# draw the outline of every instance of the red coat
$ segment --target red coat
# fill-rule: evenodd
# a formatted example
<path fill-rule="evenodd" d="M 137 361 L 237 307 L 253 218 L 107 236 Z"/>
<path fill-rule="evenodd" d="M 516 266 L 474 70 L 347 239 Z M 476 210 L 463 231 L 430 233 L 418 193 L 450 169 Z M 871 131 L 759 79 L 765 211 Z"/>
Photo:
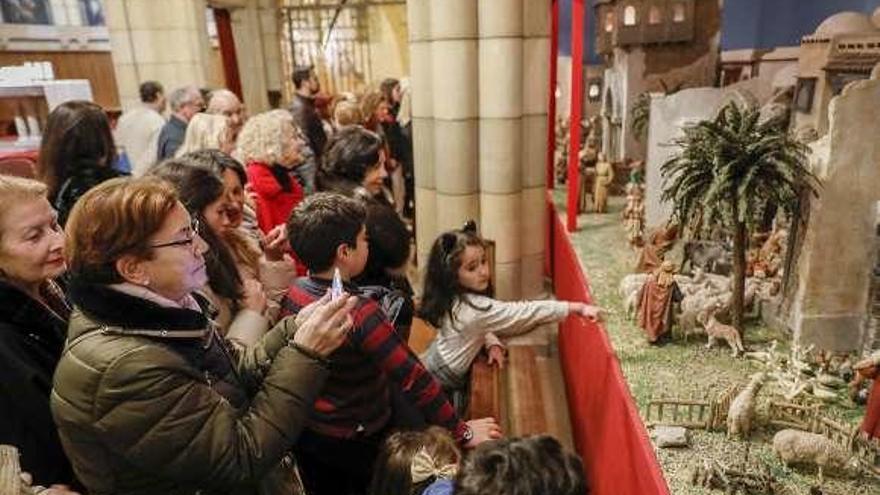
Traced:
<path fill-rule="evenodd" d="M 285 224 L 291 212 L 304 198 L 304 192 L 297 180 L 291 177 L 292 191 L 284 191 L 281 185 L 273 174 L 269 166 L 261 162 L 248 162 L 247 167 L 247 175 L 250 186 L 256 195 L 256 212 L 258 225 L 261 231 L 266 234 L 278 225 Z"/>

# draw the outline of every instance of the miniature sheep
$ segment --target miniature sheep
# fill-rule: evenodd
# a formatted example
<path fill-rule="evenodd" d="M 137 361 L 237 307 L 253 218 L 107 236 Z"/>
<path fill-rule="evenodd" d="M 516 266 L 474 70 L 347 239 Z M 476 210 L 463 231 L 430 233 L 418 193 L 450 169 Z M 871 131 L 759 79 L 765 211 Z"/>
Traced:
<path fill-rule="evenodd" d="M 623 277 L 619 285 L 618 292 L 621 298 L 625 300 L 633 293 L 639 291 L 644 284 L 648 277 L 648 274 L 644 273 L 636 273 L 634 274 L 630 274 Z"/>
<path fill-rule="evenodd" d="M 626 296 L 624 302 L 625 316 L 627 320 L 631 320 L 635 318 L 637 314 L 641 296 L 641 289 L 637 289 Z"/>
<path fill-rule="evenodd" d="M 734 399 L 731 403 L 728 411 L 727 422 L 727 437 L 739 437 L 747 439 L 751 435 L 752 423 L 755 413 L 756 399 L 757 395 L 761 388 L 766 377 L 765 373 L 756 373 L 752 378 L 747 386 Z"/>
<path fill-rule="evenodd" d="M 858 465 L 856 460 L 828 438 L 822 435 L 793 429 L 784 429 L 774 435 L 772 444 L 774 453 L 779 457 L 783 464 L 787 467 L 791 464 L 803 463 L 816 465 L 818 469 L 818 479 L 821 484 L 823 480 L 823 472 L 824 468 L 839 469 L 847 469 L 858 470 Z"/>

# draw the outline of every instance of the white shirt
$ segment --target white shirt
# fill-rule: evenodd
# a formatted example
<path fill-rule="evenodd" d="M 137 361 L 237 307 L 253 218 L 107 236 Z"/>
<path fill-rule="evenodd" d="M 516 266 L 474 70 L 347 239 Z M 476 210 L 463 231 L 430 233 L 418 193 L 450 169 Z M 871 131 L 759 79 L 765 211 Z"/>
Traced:
<path fill-rule="evenodd" d="M 496 335 L 511 336 L 526 332 L 540 325 L 562 321 L 569 313 L 569 303 L 562 301 L 501 301 L 480 295 L 468 294 L 457 299 L 452 310 L 453 319 L 444 318 L 437 332 L 435 344 L 442 361 L 455 373 L 460 376 L 465 375 L 483 346 L 501 345 Z"/>
<path fill-rule="evenodd" d="M 131 164 L 133 176 L 138 177 L 144 175 L 157 160 L 158 137 L 166 121 L 155 109 L 143 105 L 124 112 L 118 121 L 115 133 L 115 139 L 117 146 L 123 148 Z"/>

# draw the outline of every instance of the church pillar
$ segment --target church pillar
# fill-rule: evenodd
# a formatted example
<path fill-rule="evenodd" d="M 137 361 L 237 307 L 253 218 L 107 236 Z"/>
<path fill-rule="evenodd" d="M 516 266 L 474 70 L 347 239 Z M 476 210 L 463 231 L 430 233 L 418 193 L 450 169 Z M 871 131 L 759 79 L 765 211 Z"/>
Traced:
<path fill-rule="evenodd" d="M 479 220 L 478 139 L 479 135 L 477 9 L 477 3 L 472 0 L 434 0 L 430 2 L 433 119 L 434 131 L 434 159 L 437 212 L 435 237 L 438 232 L 460 227 L 468 219 Z"/>
<path fill-rule="evenodd" d="M 495 276 L 497 297 L 504 299 L 520 298 L 521 278 L 521 232 L 522 222 L 521 201 L 523 156 L 521 143 L 523 104 L 523 15 L 522 0 L 479 0 L 479 127 L 480 137 L 479 152 L 481 231 L 484 236 L 495 241 Z"/>
<path fill-rule="evenodd" d="M 436 192 L 434 166 L 434 141 L 433 108 L 430 4 L 426 1 L 409 1 L 407 5 L 407 13 L 411 67 L 411 90 L 414 166 L 415 170 L 416 230 L 416 243 L 417 255 L 420 265 L 426 263 L 432 242 L 436 236 Z"/>
<path fill-rule="evenodd" d="M 522 262 L 521 297 L 531 298 L 544 292 L 544 281 L 543 268 L 545 256 L 544 233 L 547 219 L 546 208 L 546 177 L 548 96 L 549 92 L 547 75 L 550 65 L 551 0 L 522 0 L 523 10 L 523 61 L 522 65 L 523 93 L 522 157 L 521 224 L 521 242 Z"/>
<path fill-rule="evenodd" d="M 547 75 L 549 60 L 549 0 L 434 0 L 408 2 L 412 85 L 417 214 L 417 240 L 419 259 L 423 264 L 433 242 L 441 231 L 460 228 L 467 219 L 477 219 L 482 235 L 496 242 L 494 269 L 497 295 L 503 299 L 537 296 L 543 291 L 545 192 L 544 163 L 546 156 Z"/>

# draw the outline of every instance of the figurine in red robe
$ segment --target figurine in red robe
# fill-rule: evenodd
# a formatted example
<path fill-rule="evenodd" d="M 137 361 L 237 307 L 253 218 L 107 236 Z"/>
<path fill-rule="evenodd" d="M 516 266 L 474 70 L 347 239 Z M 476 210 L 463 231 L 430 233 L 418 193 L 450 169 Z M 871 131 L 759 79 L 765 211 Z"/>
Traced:
<path fill-rule="evenodd" d="M 855 364 L 853 368 L 862 378 L 874 380 L 869 396 L 866 408 L 866 412 L 860 427 L 863 433 L 870 438 L 880 438 L 880 352 L 876 352 L 867 358 Z"/>
<path fill-rule="evenodd" d="M 650 343 L 655 343 L 672 329 L 674 305 L 682 299 L 682 295 L 674 278 L 675 268 L 671 261 L 664 261 L 647 279 L 641 289 L 638 319 L 639 325 L 645 332 Z"/>

